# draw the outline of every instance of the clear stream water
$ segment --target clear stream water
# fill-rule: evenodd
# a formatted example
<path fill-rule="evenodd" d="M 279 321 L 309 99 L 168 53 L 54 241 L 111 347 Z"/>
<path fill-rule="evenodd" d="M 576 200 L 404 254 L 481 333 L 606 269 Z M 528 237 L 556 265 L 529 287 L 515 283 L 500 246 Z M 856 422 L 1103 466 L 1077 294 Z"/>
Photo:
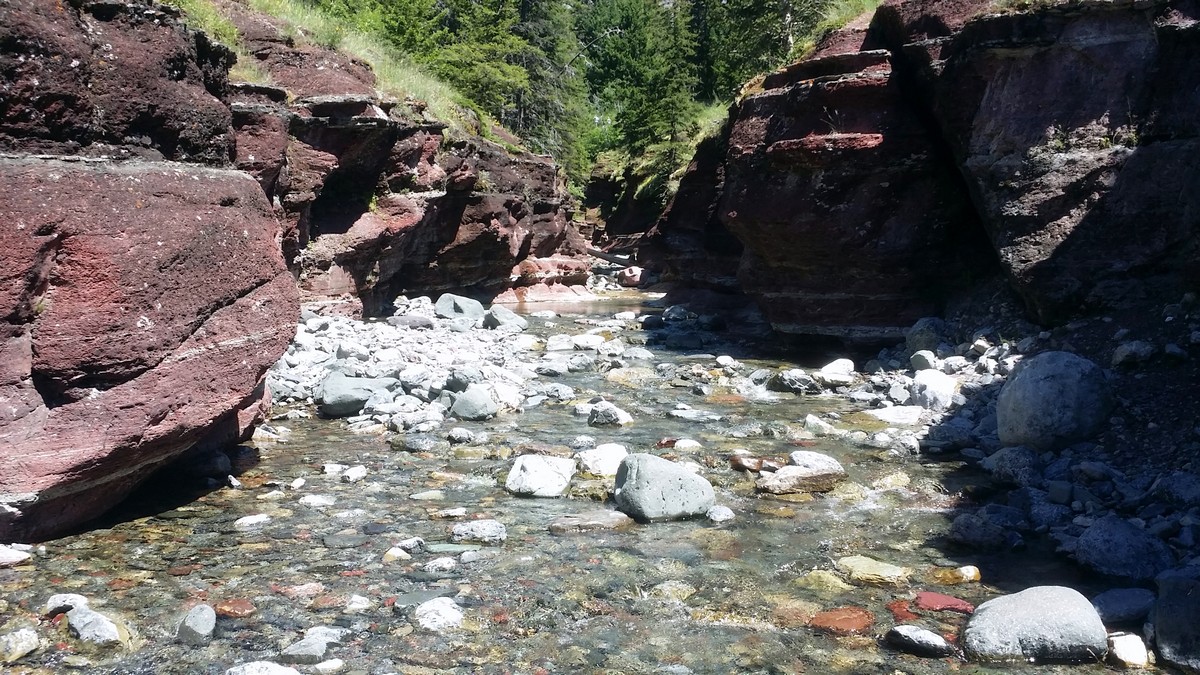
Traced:
<path fill-rule="evenodd" d="M 344 660 L 344 673 L 866 673 L 1103 672 L 1105 665 L 983 667 L 954 658 L 924 659 L 885 647 L 880 638 L 895 622 L 887 604 L 929 589 L 976 602 L 1034 585 L 1063 582 L 1089 595 L 1103 588 L 1078 577 L 1074 567 L 1037 546 L 1006 555 L 984 556 L 956 550 L 942 538 L 967 487 L 987 480 L 957 457 L 901 458 L 828 439 L 796 440 L 806 414 L 839 412 L 841 428 L 878 430 L 848 402 L 834 398 L 758 398 L 715 383 L 706 395 L 664 380 L 638 388 L 623 387 L 593 373 L 563 376 L 583 400 L 602 391 L 637 420 L 622 430 L 589 428 L 568 404 L 547 404 L 486 422 L 458 424 L 488 438 L 482 443 L 420 454 L 393 450 L 382 436 L 350 434 L 342 421 L 313 419 L 275 422 L 292 431 L 286 443 L 250 444 L 239 449 L 234 464 L 243 487 L 194 492 L 189 483 L 158 479 L 100 527 L 48 542 L 30 566 L 0 572 L 0 635 L 29 625 L 50 643 L 3 673 L 219 673 L 241 662 L 273 660 L 311 626 L 339 626 L 352 631 L 324 657 Z M 526 499 L 510 496 L 501 486 L 513 454 L 529 450 L 565 452 L 567 443 L 580 434 L 698 463 L 736 519 L 718 525 L 705 520 L 641 525 L 619 531 L 555 535 L 546 526 L 560 516 L 602 508 L 595 486 L 578 486 L 574 498 Z M 752 476 L 729 468 L 729 452 L 742 447 L 757 456 L 785 456 L 799 446 L 833 455 L 847 468 L 851 482 L 827 496 L 779 499 L 755 495 Z M 121 620 L 132 632 L 128 648 L 91 651 L 38 613 L 50 594 L 70 592 L 87 596 L 97 610 Z M 911 569 L 909 580 L 898 586 L 821 584 L 812 570 L 833 571 L 836 559 L 857 553 Z M 438 595 L 455 596 L 466 613 L 463 628 L 438 635 L 413 627 L 410 606 Z M 457 506 L 469 517 L 494 518 L 507 525 L 509 539 L 501 546 L 447 546 Z M 175 626 L 186 609 L 199 601 L 220 606 L 215 640 L 201 648 L 174 641 Z M 805 625 L 813 613 L 839 607 L 866 608 L 875 622 L 863 635 L 834 636 Z M 603 304 L 570 306 L 552 329 L 535 320 L 534 332 L 584 331 L 575 318 L 608 318 L 622 306 Z M 918 611 L 914 622 L 949 636 L 960 631 L 967 618 L 959 613 Z M 943 586 L 932 576 L 936 569 L 978 564 L 983 582 Z M 408 560 L 384 561 L 386 550 L 414 535 L 434 548 Z M 716 369 L 713 359 L 651 347 L 661 362 Z M 323 463 L 367 466 L 368 477 L 352 484 L 322 473 Z M 721 416 L 720 421 L 692 422 L 667 416 L 679 402 Z M 450 572 L 425 572 L 425 562 L 477 548 Z M 261 512 L 272 516 L 268 525 L 248 532 L 233 527 L 234 520 Z M 664 438 L 695 438 L 703 448 L 682 452 L 656 446 Z M 312 508 L 298 502 L 308 494 L 333 497 L 334 506 Z M 747 369 L 790 365 L 742 358 Z M 441 500 L 417 500 L 411 495 L 437 489 Z"/>

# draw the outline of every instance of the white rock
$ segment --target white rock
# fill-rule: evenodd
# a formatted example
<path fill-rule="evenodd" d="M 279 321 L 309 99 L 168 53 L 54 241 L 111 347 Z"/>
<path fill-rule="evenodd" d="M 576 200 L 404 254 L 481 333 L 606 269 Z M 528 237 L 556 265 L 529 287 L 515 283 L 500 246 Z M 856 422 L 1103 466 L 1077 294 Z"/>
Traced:
<path fill-rule="evenodd" d="M 334 463 L 327 463 L 323 465 L 323 474 L 331 476 L 338 476 L 348 468 L 346 465 Z"/>
<path fill-rule="evenodd" d="M 336 504 L 336 498 L 328 495 L 307 495 L 299 499 L 299 503 L 305 506 L 316 508 L 328 507 Z"/>
<path fill-rule="evenodd" d="M 733 520 L 736 516 L 732 509 L 726 506 L 720 505 L 713 505 L 705 514 L 710 521 L 719 523 Z"/>
<path fill-rule="evenodd" d="M 913 402 L 922 407 L 937 412 L 945 410 L 952 405 L 957 385 L 956 379 L 937 370 L 920 370 L 914 376 L 910 391 Z"/>
<path fill-rule="evenodd" d="M 225 671 L 225 675 L 300 675 L 299 671 L 293 668 L 266 661 L 257 661 L 236 666 Z"/>
<path fill-rule="evenodd" d="M 692 451 L 701 449 L 703 447 L 701 443 L 692 439 L 682 438 L 684 439 L 678 439 L 673 447 L 676 451 Z"/>
<path fill-rule="evenodd" d="M 1115 633 L 1108 636 L 1108 642 L 1110 659 L 1120 666 L 1142 668 L 1149 666 L 1150 662 L 1148 651 L 1145 644 L 1140 636 L 1128 633 Z"/>
<path fill-rule="evenodd" d="M 345 662 L 340 659 L 331 659 L 314 665 L 313 668 L 317 673 L 324 675 L 333 675 L 340 672 L 345 669 Z"/>
<path fill-rule="evenodd" d="M 414 620 L 420 628 L 435 632 L 439 632 L 461 626 L 464 616 L 463 612 L 452 598 L 440 597 L 421 603 L 414 611 Z"/>
<path fill-rule="evenodd" d="M 369 598 L 359 595 L 351 595 L 343 612 L 350 614 L 363 612 L 372 608 L 374 604 Z"/>
<path fill-rule="evenodd" d="M 598 476 L 615 476 L 620 463 L 629 454 L 626 446 L 616 443 L 606 443 L 592 449 L 581 451 L 575 455 L 581 471 Z"/>
<path fill-rule="evenodd" d="M 392 547 L 383 555 L 383 560 L 384 564 L 402 560 L 409 560 L 413 557 L 406 551 L 399 547 Z"/>
<path fill-rule="evenodd" d="M 440 557 L 429 561 L 422 566 L 425 572 L 446 572 L 451 571 L 458 566 L 458 561 L 452 557 Z"/>
<path fill-rule="evenodd" d="M 368 471 L 364 465 L 357 465 L 347 469 L 342 473 L 341 478 L 344 482 L 355 482 L 360 480 L 368 474 Z"/>
<path fill-rule="evenodd" d="M 889 424 L 911 426 L 918 424 L 922 415 L 925 413 L 925 409 L 920 406 L 893 406 L 888 408 L 873 409 L 864 411 L 869 415 Z"/>
<path fill-rule="evenodd" d="M 505 488 L 510 492 L 518 495 L 542 497 L 558 497 L 565 492 L 576 470 L 576 463 L 574 459 L 539 455 L 523 455 L 516 460 L 506 479 Z"/>
<path fill-rule="evenodd" d="M 8 545 L 0 544 L 0 568 L 10 567 L 18 565 L 23 563 L 31 558 L 31 554 Z"/>
<path fill-rule="evenodd" d="M 0 664 L 7 664 L 12 663 L 39 649 L 41 645 L 36 631 L 30 628 L 23 628 L 13 632 L 0 636 Z"/>
<path fill-rule="evenodd" d="M 254 514 L 256 515 L 247 516 L 237 519 L 234 523 L 234 528 L 245 530 L 260 527 L 271 521 L 271 517 L 266 514 Z"/>
<path fill-rule="evenodd" d="M 481 519 L 457 524 L 453 527 L 451 538 L 454 542 L 467 541 L 476 541 L 488 544 L 496 544 L 503 543 L 507 538 L 506 526 L 494 519 Z"/>

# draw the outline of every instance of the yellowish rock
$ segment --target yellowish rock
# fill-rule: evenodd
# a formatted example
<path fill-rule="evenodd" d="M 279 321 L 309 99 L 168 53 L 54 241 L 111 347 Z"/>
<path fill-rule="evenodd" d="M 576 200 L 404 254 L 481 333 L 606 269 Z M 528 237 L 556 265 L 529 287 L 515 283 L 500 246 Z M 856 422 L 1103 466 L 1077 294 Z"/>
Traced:
<path fill-rule="evenodd" d="M 857 555 L 841 558 L 836 563 L 836 568 L 852 580 L 864 584 L 896 586 L 905 583 L 911 573 L 911 569 L 876 560 L 865 556 Z"/>
<path fill-rule="evenodd" d="M 835 574 L 827 570 L 813 570 L 795 579 L 792 583 L 800 587 L 813 590 L 823 595 L 829 596 L 836 595 L 852 590 L 854 587 L 848 584 Z"/>

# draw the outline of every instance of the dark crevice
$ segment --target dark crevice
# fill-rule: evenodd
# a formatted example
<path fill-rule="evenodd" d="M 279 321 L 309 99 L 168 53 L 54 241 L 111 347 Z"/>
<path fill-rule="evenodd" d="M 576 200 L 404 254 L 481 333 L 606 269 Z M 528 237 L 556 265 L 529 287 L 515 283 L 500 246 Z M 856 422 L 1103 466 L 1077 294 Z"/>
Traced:
<path fill-rule="evenodd" d="M 924 130 L 934 163 L 945 168 L 944 174 L 948 183 L 948 192 L 962 200 L 968 208 L 962 209 L 970 218 L 947 233 L 946 247 L 957 254 L 952 258 L 958 261 L 958 268 L 950 273 L 959 277 L 963 286 L 1001 275 L 1003 268 L 980 215 L 982 211 L 956 156 L 934 109 L 934 93 L 929 86 L 923 85 L 919 65 L 912 62 L 904 53 L 904 45 L 896 43 L 895 38 L 903 38 L 903 34 L 880 29 L 875 31 L 877 37 L 887 42 L 884 46 L 890 54 L 892 74 L 901 92 L 900 100 L 912 111 L 916 120 Z M 944 279 L 930 281 L 934 285 L 946 285 Z"/>

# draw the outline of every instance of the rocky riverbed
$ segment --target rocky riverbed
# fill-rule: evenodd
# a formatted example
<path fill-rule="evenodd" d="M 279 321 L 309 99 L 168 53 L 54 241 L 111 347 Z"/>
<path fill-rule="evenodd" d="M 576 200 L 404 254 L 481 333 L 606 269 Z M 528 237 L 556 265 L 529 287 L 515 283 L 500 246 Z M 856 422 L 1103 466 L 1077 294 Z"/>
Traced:
<path fill-rule="evenodd" d="M 1200 479 L 1191 474 L 1129 470 L 1093 439 L 1118 405 L 1109 370 L 1051 346 L 1049 334 L 1006 340 L 985 330 L 956 340 L 939 320 L 922 320 L 904 343 L 869 360 L 807 363 L 758 358 L 714 316 L 696 315 L 681 305 L 646 311 L 639 296 L 522 315 L 450 295 L 398 301 L 395 316 L 369 323 L 336 316 L 336 306 L 308 307 L 286 356 L 270 371 L 276 413 L 247 446 L 190 457 L 96 529 L 40 544 L 0 548 L 0 660 L 10 672 L 187 673 L 664 672 L 930 672 L 1008 670 L 1012 661 L 1038 672 L 1094 672 L 1147 662 L 1147 637 L 1160 662 L 1196 666 L 1195 538 L 1200 524 Z"/>

